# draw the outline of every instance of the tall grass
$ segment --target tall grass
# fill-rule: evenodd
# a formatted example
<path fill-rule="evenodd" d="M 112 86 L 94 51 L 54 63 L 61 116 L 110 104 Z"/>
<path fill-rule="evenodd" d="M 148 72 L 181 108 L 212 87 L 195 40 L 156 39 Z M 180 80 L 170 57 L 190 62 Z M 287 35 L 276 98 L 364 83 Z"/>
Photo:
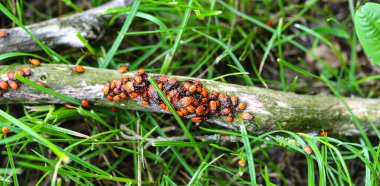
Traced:
<path fill-rule="evenodd" d="M 327 6 L 324 2 L 309 1 L 305 4 L 296 4 L 286 1 L 273 1 L 192 0 L 188 1 L 176 0 L 137 0 L 129 7 L 106 10 L 115 17 L 108 24 L 106 36 L 98 41 L 87 41 L 79 32 L 77 36 L 87 48 L 79 49 L 53 49 L 48 47 L 32 34 L 25 26 L 60 14 L 68 14 L 82 11 L 85 5 L 68 0 L 49 6 L 44 4 L 34 7 L 36 1 L 6 0 L 0 4 L 2 27 L 19 26 L 29 34 L 41 47 L 44 51 L 32 53 L 17 52 L 0 55 L 0 64 L 26 63 L 28 57 L 38 58 L 47 63 L 82 64 L 95 67 L 114 69 L 129 62 L 132 70 L 142 67 L 148 71 L 198 77 L 251 86 L 260 86 L 287 91 L 309 94 L 328 92 L 338 97 L 347 109 L 360 132 L 359 136 L 352 137 L 336 136 L 320 136 L 317 132 L 308 134 L 283 130 L 254 135 L 247 133 L 244 126 L 237 132 L 203 122 L 198 126 L 179 116 L 169 107 L 173 115 L 146 113 L 95 107 L 88 111 L 80 107 L 71 109 L 58 105 L 0 105 L 0 127 L 8 127 L 13 132 L 1 136 L 1 157 L 0 180 L 5 185 L 40 185 L 48 183 L 52 185 L 114 185 L 118 183 L 129 185 L 139 184 L 148 185 L 240 185 L 378 185 L 380 181 L 379 142 L 380 136 L 377 128 L 363 129 L 343 98 L 353 94 L 370 97 L 379 96 L 379 89 L 373 84 L 380 77 L 373 72 L 363 73 L 364 64 L 356 59 L 365 59 L 362 53 L 357 51 L 358 45 L 352 26 L 352 15 L 356 8 L 354 2 L 340 3 L 341 8 Z M 31 86 L 45 93 L 78 105 L 79 101 L 38 85 L 17 75 L 23 86 Z M 143 140 L 126 140 L 120 137 L 121 124 L 143 137 Z M 195 141 L 194 136 L 208 135 L 217 139 L 223 136 L 238 137 L 239 141 Z M 163 141 L 149 144 L 147 138 L 160 138 L 186 135 L 189 141 Z M 337 60 L 332 62 L 317 53 L 320 45 L 326 45 Z M 86 0 L 87 5 L 97 6 L 105 1 Z M 150 80 L 162 98 L 167 101 L 151 78 Z M 314 153 L 308 154 L 302 149 L 308 145 Z M 246 166 L 238 166 L 238 160 L 246 160 Z M 343 18 L 338 16 L 341 10 L 349 16 Z M 375 131 L 376 136 L 368 136 L 367 131 Z"/>

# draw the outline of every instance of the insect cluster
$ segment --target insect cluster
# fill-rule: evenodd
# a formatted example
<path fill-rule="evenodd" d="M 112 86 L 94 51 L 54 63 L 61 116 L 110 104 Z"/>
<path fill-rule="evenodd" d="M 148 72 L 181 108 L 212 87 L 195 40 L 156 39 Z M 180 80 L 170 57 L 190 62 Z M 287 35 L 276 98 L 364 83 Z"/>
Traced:
<path fill-rule="evenodd" d="M 8 80 L 4 81 L 5 80 L 0 80 L 0 98 L 8 88 L 15 90 L 16 90 L 19 88 L 20 82 L 15 78 L 15 74 L 17 74 L 24 77 L 28 77 L 32 75 L 32 72 L 29 66 L 24 66 L 23 68 L 15 71 L 16 72 L 11 71 L 7 72 L 7 76 Z M 31 58 L 27 60 L 30 61 L 28 62 L 34 66 L 39 66 L 40 64 L 40 60 L 32 58 Z M 47 86 L 41 82 L 35 82 L 38 84 L 42 86 Z"/>
<path fill-rule="evenodd" d="M 19 87 L 20 82 L 15 78 L 15 74 L 17 74 L 21 76 L 28 77 L 32 74 L 32 72 L 29 66 L 26 66 L 14 72 L 12 71 L 7 72 L 7 76 L 8 80 L 0 80 L 0 96 L 2 96 L 4 92 L 8 90 L 9 89 L 17 90 Z"/>
<path fill-rule="evenodd" d="M 190 116 L 192 121 L 196 123 L 207 120 L 212 117 L 221 115 L 226 116 L 225 121 L 229 123 L 233 121 L 235 112 L 242 112 L 247 106 L 245 102 L 239 102 L 237 96 L 229 96 L 224 93 L 220 93 L 216 91 L 210 92 L 206 89 L 205 89 L 200 81 L 189 79 L 184 81 L 180 81 L 175 78 L 169 78 L 163 75 L 153 76 L 159 87 L 165 94 L 177 112 L 178 116 Z M 107 83 L 102 90 L 106 98 L 115 102 L 128 99 L 141 99 L 141 104 L 147 106 L 153 103 L 158 105 L 167 112 L 170 112 L 167 106 L 159 96 L 155 88 L 148 82 L 148 76 L 143 69 L 139 69 L 137 74 L 132 77 L 124 74 L 122 78 L 112 82 Z M 253 118 L 249 113 L 243 111 L 242 118 L 249 120 Z"/>

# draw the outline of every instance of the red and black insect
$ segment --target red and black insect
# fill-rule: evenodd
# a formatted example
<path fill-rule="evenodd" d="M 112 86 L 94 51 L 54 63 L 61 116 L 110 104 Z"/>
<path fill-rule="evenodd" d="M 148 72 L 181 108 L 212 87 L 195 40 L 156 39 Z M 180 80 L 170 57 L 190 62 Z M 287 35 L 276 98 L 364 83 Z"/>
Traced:
<path fill-rule="evenodd" d="M 29 63 L 30 63 L 35 66 L 40 66 L 41 63 L 40 60 L 34 58 L 30 58 L 29 60 L 28 58 Z"/>
<path fill-rule="evenodd" d="M 70 70 L 76 73 L 84 73 L 85 71 L 85 70 L 84 66 L 80 65 L 76 65 L 76 66 L 70 68 Z"/>
<path fill-rule="evenodd" d="M 2 127 L 2 132 L 3 134 L 7 134 L 8 133 L 12 131 L 7 127 Z"/>
<path fill-rule="evenodd" d="M 82 100 L 81 103 L 82 107 L 86 108 L 90 106 L 90 105 L 89 101 L 85 100 Z"/>
<path fill-rule="evenodd" d="M 189 79 L 181 82 L 176 78 L 169 78 L 163 75 L 158 75 L 154 76 L 158 86 L 165 94 L 167 98 L 175 108 L 178 115 L 183 116 L 193 115 L 191 118 L 192 121 L 198 123 L 217 116 L 222 115 L 226 116 L 225 121 L 229 123 L 233 121 L 236 113 L 244 110 L 247 106 L 245 102 L 239 103 L 237 96 L 233 96 L 229 97 L 227 94 L 214 91 L 211 93 L 205 88 L 203 86 L 201 82 L 197 80 Z M 153 103 L 159 105 L 161 109 L 170 112 L 166 104 L 164 104 L 156 89 L 150 83 L 148 80 L 148 74 L 146 74 L 144 69 L 140 69 L 131 77 L 125 74 L 122 77 L 122 78 L 106 84 L 102 89 L 103 95 L 109 100 L 117 102 L 131 98 L 132 99 L 138 99 L 142 105 L 147 106 Z M 242 113 L 241 118 L 249 120 L 253 118 L 249 113 Z M 125 72 L 123 70 L 119 72 Z"/>
<path fill-rule="evenodd" d="M 6 37 L 10 34 L 4 30 L 0 30 L 0 38 Z"/>
<path fill-rule="evenodd" d="M 127 65 L 120 66 L 118 70 L 119 70 L 120 73 L 124 73 L 128 70 L 129 66 L 128 63 Z"/>

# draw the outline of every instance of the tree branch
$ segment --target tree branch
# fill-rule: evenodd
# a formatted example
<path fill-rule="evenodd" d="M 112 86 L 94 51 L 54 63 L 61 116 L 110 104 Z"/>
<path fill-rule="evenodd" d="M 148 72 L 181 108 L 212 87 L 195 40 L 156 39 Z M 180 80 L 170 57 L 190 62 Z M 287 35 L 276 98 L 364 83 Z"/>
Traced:
<path fill-rule="evenodd" d="M 235 85 L 208 80 L 200 79 L 206 89 L 210 91 L 214 90 L 227 93 L 229 95 L 236 95 L 241 100 L 246 102 L 248 106 L 245 111 L 251 113 L 254 117 L 253 121 L 242 120 L 240 114 L 236 115 L 232 123 L 226 123 L 223 116 L 210 118 L 208 122 L 216 124 L 239 131 L 239 125 L 245 124 L 248 132 L 252 134 L 281 129 L 302 132 L 307 132 L 319 130 L 329 130 L 336 134 L 347 135 L 358 135 L 359 132 L 354 125 L 350 115 L 347 110 L 337 97 L 329 96 L 316 96 L 300 95 L 260 88 Z M 86 72 L 82 74 L 77 74 L 70 71 L 69 66 L 65 65 L 52 65 L 45 64 L 32 69 L 33 74 L 29 79 L 33 81 L 41 81 L 53 90 L 80 100 L 85 99 L 89 100 L 97 106 L 108 107 L 116 107 L 124 109 L 165 113 L 159 106 L 155 105 L 143 106 L 139 101 L 131 100 L 124 100 L 117 103 L 105 99 L 101 90 L 105 83 L 121 78 L 122 74 L 115 70 L 102 69 L 86 67 Z M 46 94 L 26 85 L 21 85 L 20 90 L 14 90 L 6 91 L 0 99 L 0 103 L 5 104 L 64 104 L 65 102 Z M 350 98 L 345 98 L 348 104 L 351 108 L 369 134 L 373 134 L 370 124 L 371 121 L 378 128 L 380 128 L 380 100 L 376 99 Z M 12 66 L 0 66 L 0 72 L 5 69 L 14 71 L 23 67 L 19 65 Z M 175 76 L 172 76 L 184 81 L 188 77 Z M 6 74 L 2 74 L 1 79 L 6 80 Z M 133 72 L 126 73 L 132 76 Z"/>
<path fill-rule="evenodd" d="M 111 15 L 104 15 L 105 10 L 112 8 L 128 6 L 131 2 L 131 0 L 113 0 L 98 7 L 79 13 L 77 13 L 67 17 L 50 19 L 45 21 L 26 26 L 36 37 L 48 46 L 53 48 L 57 46 L 67 46 L 75 48 L 84 47 L 84 45 L 76 36 L 78 32 L 87 39 L 96 39 L 102 37 L 107 22 Z M 20 27 L 15 28 L 6 29 L 2 29 L 10 34 L 6 37 L 0 38 L 0 53 L 5 53 L 17 51 L 22 52 L 40 51 L 41 49 L 39 45 Z"/>

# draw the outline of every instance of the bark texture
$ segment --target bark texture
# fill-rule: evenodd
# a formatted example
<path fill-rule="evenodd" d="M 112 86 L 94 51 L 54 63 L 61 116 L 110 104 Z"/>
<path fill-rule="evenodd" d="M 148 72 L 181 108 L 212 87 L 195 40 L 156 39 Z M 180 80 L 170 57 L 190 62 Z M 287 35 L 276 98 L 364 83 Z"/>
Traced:
<path fill-rule="evenodd" d="M 239 125 L 246 125 L 248 132 L 253 134 L 282 129 L 301 132 L 308 132 L 320 130 L 329 130 L 336 134 L 347 135 L 358 135 L 359 132 L 354 125 L 350 115 L 345 107 L 336 97 L 319 95 L 315 96 L 301 95 L 254 87 L 242 86 L 203 79 L 199 79 L 209 91 L 216 90 L 220 92 L 224 92 L 230 95 L 236 95 L 241 100 L 247 102 L 247 107 L 245 111 L 251 113 L 254 117 L 253 121 L 242 120 L 239 113 L 231 124 L 224 122 L 224 116 L 211 118 L 207 121 L 213 123 L 239 131 Z M 42 81 L 51 89 L 58 92 L 80 100 L 85 98 L 98 106 L 107 107 L 116 107 L 124 109 L 165 113 L 158 105 L 142 106 L 139 101 L 131 100 L 121 101 L 117 103 L 105 99 L 101 90 L 104 84 L 122 77 L 122 74 L 115 70 L 102 69 L 86 67 L 86 72 L 82 74 L 77 74 L 70 71 L 69 66 L 63 65 L 45 64 L 41 66 L 32 68 L 33 74 L 29 79 L 33 81 Z M 65 102 L 26 85 L 21 85 L 20 90 L 7 90 L 0 99 L 0 104 L 63 104 Z M 376 99 L 352 98 L 344 98 L 369 134 L 373 134 L 370 125 L 370 121 L 378 128 L 380 128 L 380 100 Z M 0 70 L 4 73 L 0 78 L 7 81 L 6 71 L 19 69 L 24 66 L 14 65 L 16 66 L 0 66 Z M 181 80 L 187 79 L 187 77 L 173 76 Z M 131 75 L 135 72 L 127 72 Z"/>
<path fill-rule="evenodd" d="M 102 37 L 107 21 L 112 16 L 104 14 L 105 10 L 112 8 L 123 7 L 129 5 L 132 0 L 114 0 L 100 6 L 83 12 L 60 18 L 56 18 L 26 26 L 36 37 L 48 46 L 52 48 L 59 46 L 67 46 L 75 48 L 84 47 L 84 45 L 76 36 L 78 32 L 87 39 L 96 39 Z M 17 51 L 22 52 L 40 51 L 41 49 L 39 45 L 20 27 L 15 28 L 6 29 L 2 29 L 10 34 L 6 37 L 0 38 L 0 53 L 5 53 Z"/>

